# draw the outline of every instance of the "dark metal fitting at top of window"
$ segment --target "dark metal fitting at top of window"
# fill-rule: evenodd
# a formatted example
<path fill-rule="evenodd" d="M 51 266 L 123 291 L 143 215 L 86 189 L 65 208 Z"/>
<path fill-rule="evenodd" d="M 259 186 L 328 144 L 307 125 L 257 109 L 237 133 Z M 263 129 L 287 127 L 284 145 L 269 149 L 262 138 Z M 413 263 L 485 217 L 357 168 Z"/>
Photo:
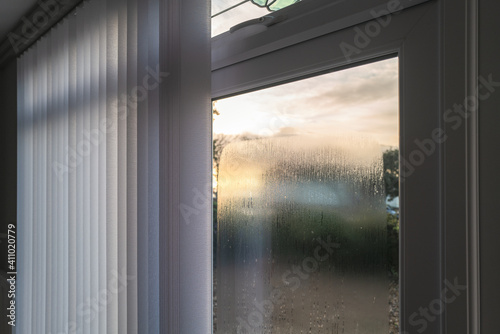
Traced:
<path fill-rule="evenodd" d="M 300 0 L 251 0 L 252 3 L 260 7 L 264 7 L 268 9 L 270 11 L 275 11 L 284 8 L 293 4 L 302 1 Z"/>
<path fill-rule="evenodd" d="M 252 19 L 241 23 L 234 26 L 230 28 L 230 33 L 232 33 L 245 27 L 261 25 L 260 26 L 268 27 L 286 20 L 287 18 L 286 16 L 282 15 L 267 15 L 256 19 Z"/>

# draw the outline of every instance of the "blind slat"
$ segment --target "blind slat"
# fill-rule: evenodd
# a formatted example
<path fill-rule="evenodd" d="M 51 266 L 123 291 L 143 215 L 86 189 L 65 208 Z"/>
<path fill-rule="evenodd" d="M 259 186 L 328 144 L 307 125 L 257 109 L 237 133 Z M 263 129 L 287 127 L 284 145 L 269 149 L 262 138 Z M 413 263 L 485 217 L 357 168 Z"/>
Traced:
<path fill-rule="evenodd" d="M 90 0 L 84 2 L 18 58 L 18 283 L 16 331 L 20 333 L 159 333 L 162 328 L 180 328 L 180 313 L 187 319 L 191 304 L 203 311 L 204 329 L 208 328 L 209 293 L 202 296 L 203 306 L 199 306 L 180 278 L 180 233 L 172 234 L 165 231 L 187 231 L 177 212 L 181 194 L 190 193 L 194 183 L 205 184 L 211 175 L 197 176 L 187 183 L 184 165 L 187 158 L 177 151 L 197 144 L 180 136 L 173 124 L 186 124 L 190 118 L 184 115 L 179 106 L 186 104 L 187 115 L 199 114 L 209 120 L 209 116 L 203 108 L 209 91 L 208 32 L 197 33 L 190 23 L 208 27 L 208 6 L 201 1 L 187 5 L 178 0 Z M 179 94 L 179 88 L 199 79 L 193 74 L 187 81 L 177 75 L 171 82 L 173 94 L 167 91 L 167 67 L 173 64 L 171 72 L 180 73 L 191 66 L 181 60 L 180 39 L 188 35 L 188 30 L 203 47 L 203 80 L 197 91 L 204 87 L 206 94 Z M 206 271 L 209 261 L 205 261 L 201 274 L 188 282 L 197 282 L 198 290 L 209 288 L 211 275 Z M 210 224 L 208 211 L 198 217 L 208 224 L 195 234 L 200 245 L 206 245 L 211 235 L 203 232 Z M 184 21 L 181 35 L 180 19 L 170 20 L 174 15 L 194 8 L 200 14 Z M 174 56 L 167 63 L 159 54 L 167 50 Z M 197 133 L 196 142 L 209 137 L 208 131 Z M 167 311 L 168 297 L 178 311 Z M 181 295 L 187 295 L 184 305 L 177 305 Z M 192 262 L 194 252 L 190 249 L 185 258 Z M 190 190 L 180 190 L 181 183 L 188 185 Z M 166 149 L 172 149 L 173 155 L 164 155 Z M 169 161 L 167 157 L 179 157 L 178 161 Z M 207 22 L 199 23 L 204 12 Z M 198 101 L 189 105 L 185 100 Z M 175 120 L 167 125 L 165 119 Z"/>
<path fill-rule="evenodd" d="M 148 28 L 144 29 L 139 39 L 137 1 L 106 0 L 87 2 L 48 33 L 19 59 L 19 159 L 19 241 L 22 246 L 19 256 L 19 329 L 24 333 L 38 332 L 118 333 L 138 333 L 139 298 L 147 301 L 158 297 L 156 291 L 146 289 L 141 297 L 138 292 L 138 253 L 149 254 L 147 237 L 140 245 L 137 241 L 138 207 L 138 151 L 137 102 L 128 97 L 144 84 L 137 76 L 139 64 L 144 69 L 157 66 L 148 63 L 150 50 L 141 50 L 143 63 L 138 64 L 138 41 L 146 40 L 146 46 L 158 53 L 158 41 L 148 37 Z M 142 130 L 145 152 L 151 151 L 153 138 L 148 137 L 150 123 L 145 122 Z M 145 217 L 158 221 L 158 216 L 148 214 L 153 209 L 147 205 L 142 208 Z M 145 118 L 158 103 L 142 106 Z M 144 194 L 149 197 L 150 180 L 144 179 Z M 148 285 L 148 277 L 159 276 L 146 271 L 143 280 Z M 142 21 L 150 28 L 151 23 L 146 13 Z M 145 168 L 151 168 L 146 160 Z"/>

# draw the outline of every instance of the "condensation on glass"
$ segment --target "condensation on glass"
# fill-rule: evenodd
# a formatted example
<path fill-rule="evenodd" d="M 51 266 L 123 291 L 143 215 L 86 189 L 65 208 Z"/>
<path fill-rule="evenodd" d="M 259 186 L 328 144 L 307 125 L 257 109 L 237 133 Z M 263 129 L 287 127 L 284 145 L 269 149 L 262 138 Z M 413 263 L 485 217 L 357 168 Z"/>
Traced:
<path fill-rule="evenodd" d="M 398 59 L 394 58 L 273 87 L 217 101 L 214 112 L 214 302 L 214 329 L 216 334 L 237 333 L 329 333 L 385 334 L 399 331 L 398 278 L 399 209 L 398 194 Z"/>
<path fill-rule="evenodd" d="M 386 264 L 386 229 L 385 200 L 382 176 L 382 151 L 376 142 L 358 136 L 329 137 L 291 136 L 285 137 L 250 140 L 229 144 L 224 150 L 220 163 L 218 187 L 217 294 L 217 333 L 388 333 L 388 284 Z"/>

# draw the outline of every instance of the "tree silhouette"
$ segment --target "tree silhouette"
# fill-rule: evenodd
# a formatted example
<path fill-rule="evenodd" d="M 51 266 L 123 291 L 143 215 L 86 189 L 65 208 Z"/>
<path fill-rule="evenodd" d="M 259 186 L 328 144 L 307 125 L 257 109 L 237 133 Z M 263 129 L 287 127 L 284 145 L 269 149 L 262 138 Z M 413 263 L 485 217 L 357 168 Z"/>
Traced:
<path fill-rule="evenodd" d="M 389 200 L 393 200 L 394 198 L 399 196 L 399 149 L 391 149 L 383 152 L 383 163 L 384 175 L 383 173 L 386 194 L 389 198 Z"/>

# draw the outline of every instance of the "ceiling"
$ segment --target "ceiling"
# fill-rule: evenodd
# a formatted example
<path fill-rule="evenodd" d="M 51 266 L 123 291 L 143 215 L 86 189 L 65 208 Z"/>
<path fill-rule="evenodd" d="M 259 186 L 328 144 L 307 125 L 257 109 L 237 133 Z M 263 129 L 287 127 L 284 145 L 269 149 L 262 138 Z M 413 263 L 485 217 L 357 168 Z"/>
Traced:
<path fill-rule="evenodd" d="M 25 14 L 37 3 L 37 0 L 0 0 L 0 41 L 4 38 L 11 29 L 13 29 L 16 24 L 21 18 Z"/>

